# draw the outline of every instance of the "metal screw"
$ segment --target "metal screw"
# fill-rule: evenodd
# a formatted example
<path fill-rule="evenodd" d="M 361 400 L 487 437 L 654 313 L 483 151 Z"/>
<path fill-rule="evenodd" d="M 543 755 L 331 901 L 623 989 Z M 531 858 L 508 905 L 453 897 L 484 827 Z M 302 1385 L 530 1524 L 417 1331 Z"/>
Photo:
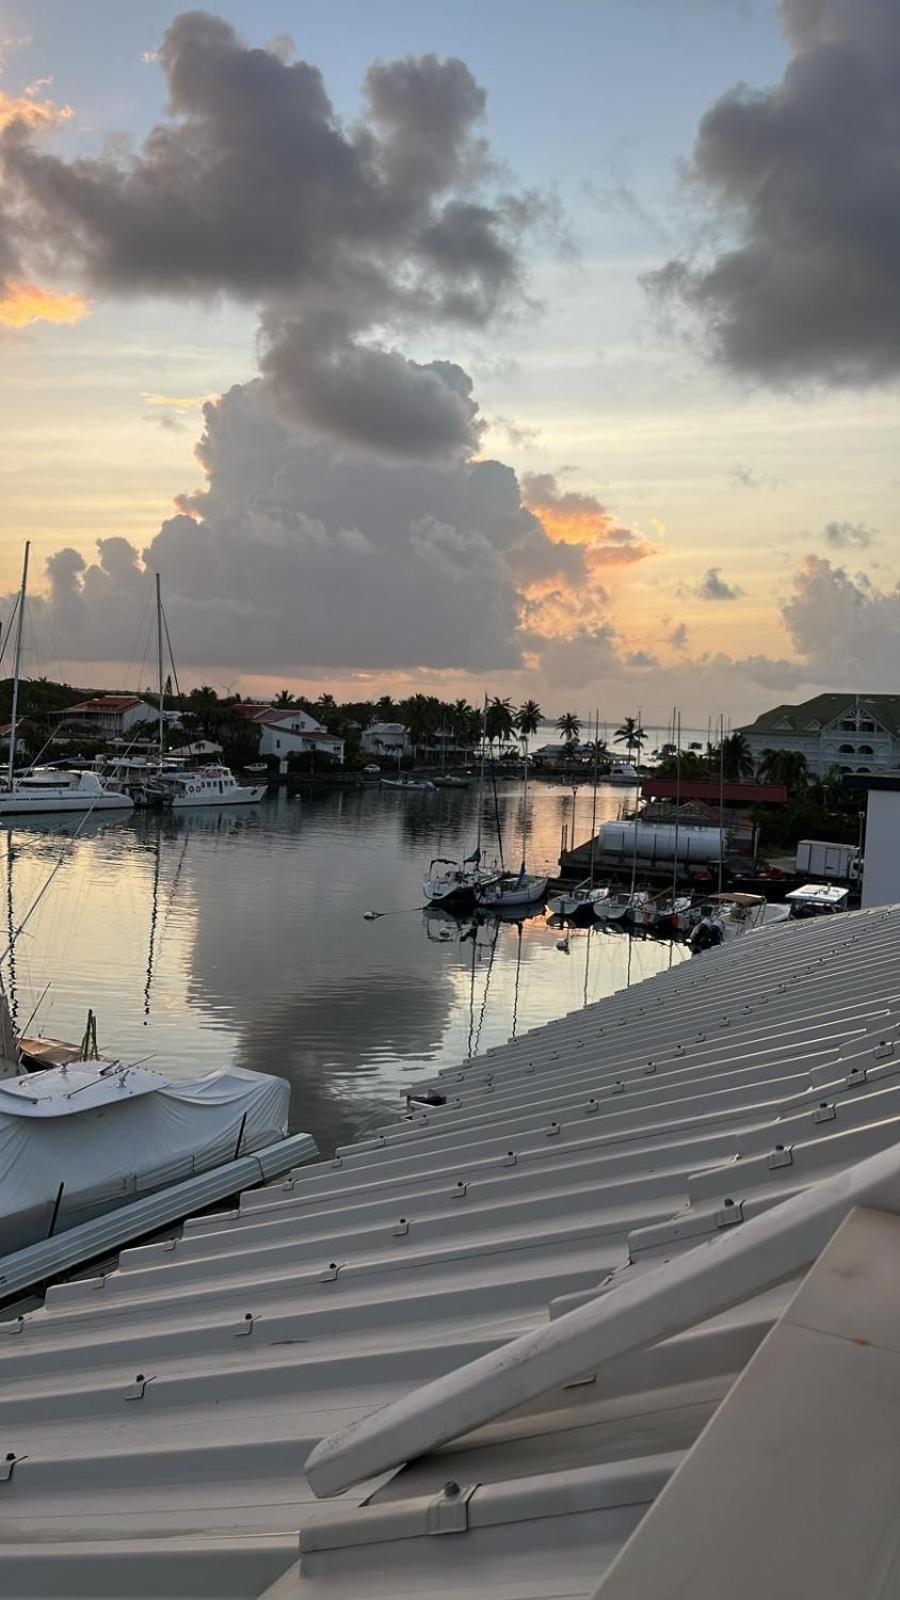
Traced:
<path fill-rule="evenodd" d="M 446 1497 L 452 1498 L 458 1495 L 460 1491 L 458 1483 L 452 1480 L 445 1483 L 444 1492 Z"/>

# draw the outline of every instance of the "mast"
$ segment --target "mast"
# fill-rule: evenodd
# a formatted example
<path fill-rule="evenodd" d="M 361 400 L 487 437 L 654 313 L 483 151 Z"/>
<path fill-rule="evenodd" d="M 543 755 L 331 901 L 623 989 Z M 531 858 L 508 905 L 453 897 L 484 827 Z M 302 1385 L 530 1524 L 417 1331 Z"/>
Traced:
<path fill-rule="evenodd" d="M 485 766 L 486 724 L 488 700 L 486 692 L 484 698 L 482 716 L 481 751 L 477 814 L 476 866 L 480 865 L 482 836 Z"/>
<path fill-rule="evenodd" d="M 590 851 L 590 889 L 594 889 L 595 848 L 597 827 L 596 822 L 599 753 L 599 709 L 595 708 L 595 728 L 593 778 L 592 813 Z"/>
<path fill-rule="evenodd" d="M 680 813 L 681 777 L 681 741 L 682 737 L 681 722 L 681 713 L 676 708 L 673 712 L 673 725 L 677 728 L 676 743 L 676 780 L 675 813 L 673 854 L 673 877 L 672 896 L 673 912 L 677 893 L 678 875 L 678 848 Z"/>
<path fill-rule="evenodd" d="M 30 549 L 30 541 L 26 541 L 25 547 L 16 632 L 13 686 L 12 694 L 8 774 L 9 788 L 13 788 L 15 759 L 18 698 L 26 591 Z"/>
<path fill-rule="evenodd" d="M 724 717 L 720 712 L 719 727 L 719 827 L 720 837 L 718 867 L 718 893 L 722 894 L 723 882 L 724 827 Z"/>
<path fill-rule="evenodd" d="M 163 667 L 164 663 L 163 647 L 162 605 L 161 598 L 160 575 L 157 571 L 155 578 L 157 618 L 158 666 L 158 735 L 160 768 L 163 764 L 165 743 L 164 736 L 164 710 Z"/>

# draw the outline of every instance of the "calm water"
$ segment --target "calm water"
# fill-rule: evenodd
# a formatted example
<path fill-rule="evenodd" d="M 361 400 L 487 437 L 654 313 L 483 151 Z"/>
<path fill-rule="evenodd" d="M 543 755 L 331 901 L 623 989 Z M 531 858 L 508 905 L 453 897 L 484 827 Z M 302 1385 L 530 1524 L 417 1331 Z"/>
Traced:
<path fill-rule="evenodd" d="M 558 931 L 547 926 L 542 912 L 522 922 L 490 921 L 477 929 L 421 907 L 421 884 L 432 855 L 462 856 L 475 844 L 476 790 L 413 794 L 371 789 L 310 791 L 299 800 L 281 792 L 255 807 L 181 814 L 136 813 L 126 820 L 90 820 L 73 841 L 77 820 L 0 829 L 1 908 L 9 926 L 17 926 L 61 855 L 62 865 L 2 972 L 22 1029 L 79 1040 L 89 1005 L 97 1013 L 101 1051 L 133 1062 L 143 1058 L 177 1079 L 229 1062 L 284 1075 L 292 1084 L 292 1127 L 312 1131 L 324 1152 L 397 1109 L 408 1082 L 684 959 L 680 948 L 593 931 L 571 930 L 569 954 L 557 950 Z M 536 784 L 530 790 L 529 867 L 555 868 L 563 825 L 571 827 L 572 789 Z M 521 784 L 503 782 L 498 799 L 508 861 L 517 866 L 521 848 Z M 598 819 L 617 815 L 628 792 L 605 787 L 598 792 Z M 576 835 L 586 837 L 591 817 L 591 790 L 582 788 L 577 797 Z M 496 850 L 492 799 L 484 803 L 487 856 Z M 366 909 L 389 913 L 373 923 L 363 920 Z"/>

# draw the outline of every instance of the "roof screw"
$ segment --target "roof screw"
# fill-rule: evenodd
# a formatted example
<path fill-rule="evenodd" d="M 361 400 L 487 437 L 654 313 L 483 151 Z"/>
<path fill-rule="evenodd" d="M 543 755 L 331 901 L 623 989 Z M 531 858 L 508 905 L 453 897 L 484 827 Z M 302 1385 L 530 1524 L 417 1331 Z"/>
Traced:
<path fill-rule="evenodd" d="M 11 1451 L 6 1453 L 5 1459 L 8 1461 L 15 1461 L 16 1459 L 15 1452 Z"/>
<path fill-rule="evenodd" d="M 445 1483 L 444 1489 L 445 1497 L 450 1498 L 456 1497 L 460 1491 L 458 1483 L 452 1480 Z"/>
<path fill-rule="evenodd" d="M 783 1144 L 780 1143 L 775 1146 L 776 1151 L 781 1151 L 785 1148 Z"/>
<path fill-rule="evenodd" d="M 144 1374 L 138 1373 L 135 1378 L 135 1383 L 142 1383 L 146 1381 Z"/>
<path fill-rule="evenodd" d="M 726 1197 L 723 1202 L 726 1207 L 729 1207 L 734 1205 L 733 1199 L 729 1197 Z"/>

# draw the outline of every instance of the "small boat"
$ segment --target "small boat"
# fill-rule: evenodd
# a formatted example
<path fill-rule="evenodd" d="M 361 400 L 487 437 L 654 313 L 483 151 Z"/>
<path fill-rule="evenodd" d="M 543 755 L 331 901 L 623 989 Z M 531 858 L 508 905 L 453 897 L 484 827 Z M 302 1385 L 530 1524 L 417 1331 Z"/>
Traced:
<path fill-rule="evenodd" d="M 581 884 L 552 896 L 547 903 L 547 908 L 550 914 L 572 922 L 590 924 L 599 914 L 599 906 L 608 898 L 609 892 L 608 887 L 596 888 L 592 887 L 588 879 Z"/>
<path fill-rule="evenodd" d="M 791 918 L 802 919 L 843 912 L 848 909 L 849 889 L 836 884 L 806 884 L 790 892 L 785 896 Z"/>
<path fill-rule="evenodd" d="M 466 910 L 474 907 L 479 893 L 499 879 L 499 873 L 482 868 L 477 860 L 460 862 L 447 858 L 433 858 L 430 863 L 428 877 L 423 886 L 423 892 L 429 904 L 451 910 Z"/>
<path fill-rule="evenodd" d="M 164 805 L 176 809 L 254 803 L 259 801 L 265 792 L 265 784 L 239 785 L 230 769 L 220 765 L 212 765 L 204 768 L 172 770 L 165 768 L 146 783 L 148 794 Z"/>
<path fill-rule="evenodd" d="M 625 912 L 625 919 L 632 928 L 643 931 L 651 931 L 655 929 L 658 921 L 659 914 L 657 904 L 647 891 L 637 891 L 630 896 L 628 905 Z"/>
<path fill-rule="evenodd" d="M 640 782 L 640 775 L 631 761 L 621 761 L 613 763 L 609 773 L 604 781 L 610 784 L 635 785 Z"/>
<path fill-rule="evenodd" d="M 421 792 L 434 791 L 435 785 L 431 780 L 403 777 L 395 779 L 381 779 L 381 787 L 390 789 L 414 792 Z"/>
<path fill-rule="evenodd" d="M 655 932 L 662 937 L 682 937 L 689 933 L 702 916 L 702 911 L 689 894 L 658 902 L 658 914 Z"/>
<path fill-rule="evenodd" d="M 240 770 L 254 777 L 268 775 L 269 770 L 268 764 L 264 761 L 247 764 Z"/>
<path fill-rule="evenodd" d="M 690 934 L 688 942 L 692 951 L 698 953 L 753 931 L 758 931 L 777 923 L 786 921 L 790 916 L 790 906 L 771 904 L 762 895 L 728 892 L 708 898 L 700 919 Z"/>
<path fill-rule="evenodd" d="M 596 903 L 594 910 L 596 919 L 604 923 L 619 923 L 624 922 L 632 902 L 632 894 L 625 892 L 619 892 L 615 894 L 608 894 Z"/>
<path fill-rule="evenodd" d="M 21 776 L 15 776 L 0 789 L 0 816 L 10 815 L 23 816 L 68 812 L 126 811 L 132 809 L 134 803 L 130 795 L 104 784 L 96 772 L 46 768 L 37 768 Z"/>
<path fill-rule="evenodd" d="M 544 901 L 549 880 L 547 875 L 505 872 L 492 882 L 487 883 L 476 890 L 476 900 L 486 910 L 498 910 L 532 905 Z"/>
<path fill-rule="evenodd" d="M 176 1083 L 147 1068 L 100 1060 L 78 1060 L 42 1071 L 3 1077 L 0 1083 L 0 1147 L 5 1152 L 0 1181 L 0 1256 L 158 1191 L 286 1137 L 290 1087 L 284 1079 L 237 1067 L 214 1070 L 197 1079 Z"/>
<path fill-rule="evenodd" d="M 435 776 L 432 782 L 432 786 L 436 788 L 463 789 L 470 787 L 471 779 L 464 777 L 459 777 L 452 775 L 446 775 L 444 776 Z"/>

